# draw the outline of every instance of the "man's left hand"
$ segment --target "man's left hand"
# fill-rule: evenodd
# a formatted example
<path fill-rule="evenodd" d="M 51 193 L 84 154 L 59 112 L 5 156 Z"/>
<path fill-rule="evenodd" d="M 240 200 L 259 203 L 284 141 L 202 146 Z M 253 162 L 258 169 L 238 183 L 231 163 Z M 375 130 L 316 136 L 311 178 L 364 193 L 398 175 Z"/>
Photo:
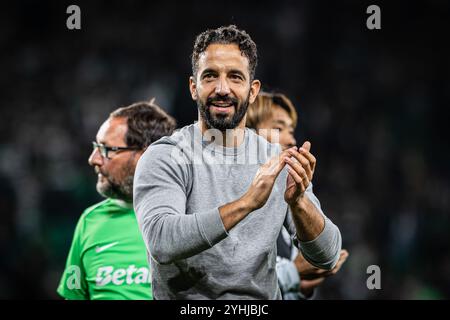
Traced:
<path fill-rule="evenodd" d="M 301 200 L 307 188 L 312 181 L 316 164 L 316 158 L 310 153 L 311 143 L 307 140 L 297 151 L 292 148 L 288 150 L 290 157 L 285 157 L 285 161 L 288 167 L 289 172 L 286 183 L 285 200 L 291 206 L 296 204 L 300 200 Z"/>

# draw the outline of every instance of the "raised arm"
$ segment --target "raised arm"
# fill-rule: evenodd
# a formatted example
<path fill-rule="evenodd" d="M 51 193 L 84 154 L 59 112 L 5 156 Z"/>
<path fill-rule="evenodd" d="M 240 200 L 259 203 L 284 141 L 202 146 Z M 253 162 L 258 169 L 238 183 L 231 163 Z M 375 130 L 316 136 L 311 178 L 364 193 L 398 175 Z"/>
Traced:
<path fill-rule="evenodd" d="M 149 148 L 140 159 L 136 169 L 134 184 L 134 206 L 140 228 L 148 250 L 153 258 L 160 264 L 166 264 L 195 255 L 215 245 L 228 235 L 228 231 L 245 218 L 248 214 L 264 205 L 268 198 L 278 175 L 285 165 L 283 158 L 287 153 L 285 152 L 271 159 L 259 169 L 248 191 L 240 198 L 215 208 L 208 208 L 201 212 L 186 215 L 186 203 L 191 179 L 189 165 L 178 162 L 171 156 L 174 146 L 164 145 L 154 145 Z"/>
<path fill-rule="evenodd" d="M 338 263 L 342 242 L 341 235 L 339 229 L 322 212 L 319 201 L 312 191 L 312 180 L 316 163 L 316 159 L 310 152 L 310 142 L 305 142 L 302 147 L 298 150 L 289 149 L 289 157 L 284 158 L 288 166 L 289 175 L 288 173 L 285 195 L 285 199 L 289 206 L 291 211 L 297 237 L 300 242 L 300 248 L 306 260 L 315 266 L 323 269 L 330 270 Z"/>

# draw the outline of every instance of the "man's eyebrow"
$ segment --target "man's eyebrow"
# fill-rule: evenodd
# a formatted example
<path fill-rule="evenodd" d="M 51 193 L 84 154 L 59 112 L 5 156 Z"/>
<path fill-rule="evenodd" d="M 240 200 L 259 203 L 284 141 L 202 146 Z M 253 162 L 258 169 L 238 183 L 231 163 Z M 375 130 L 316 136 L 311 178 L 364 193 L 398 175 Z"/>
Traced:
<path fill-rule="evenodd" d="M 208 68 L 206 69 L 201 72 L 201 76 L 208 73 L 212 73 L 217 74 L 217 71 L 211 68 Z"/>
<path fill-rule="evenodd" d="M 241 71 L 237 69 L 232 69 L 228 71 L 230 72 L 229 73 L 239 74 L 240 75 L 245 78 L 245 74 Z"/>
<path fill-rule="evenodd" d="M 273 120 L 272 123 L 275 124 L 280 124 L 284 126 L 288 126 L 288 124 L 283 120 Z"/>
<path fill-rule="evenodd" d="M 97 139 L 96 138 L 96 142 L 99 144 L 106 146 L 108 146 L 108 143 L 103 139 L 99 139 L 101 140 Z"/>

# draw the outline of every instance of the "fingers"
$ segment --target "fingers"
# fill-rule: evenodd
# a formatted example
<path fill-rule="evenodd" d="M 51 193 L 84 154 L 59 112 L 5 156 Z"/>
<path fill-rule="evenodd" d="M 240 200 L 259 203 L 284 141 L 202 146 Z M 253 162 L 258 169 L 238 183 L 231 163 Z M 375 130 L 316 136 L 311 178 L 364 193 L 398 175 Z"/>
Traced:
<path fill-rule="evenodd" d="M 309 147 L 308 148 L 304 148 L 303 145 L 300 149 L 299 147 L 299 153 L 303 155 L 309 162 L 311 167 L 311 170 L 314 172 L 316 164 L 316 159 L 310 152 L 310 144 L 309 142 L 305 142 L 304 146 L 307 143 L 309 143 Z"/>
<path fill-rule="evenodd" d="M 297 185 L 298 184 L 303 184 L 303 178 L 300 176 L 298 174 L 289 164 L 287 167 L 289 173 Z"/>
<path fill-rule="evenodd" d="M 327 271 L 327 270 L 320 269 L 312 270 L 308 270 L 308 272 L 303 273 L 303 279 L 307 280 L 322 279 L 335 275 L 339 271 L 343 264 L 346 260 L 349 255 L 348 251 L 344 249 L 340 251 L 340 257 L 338 262 L 336 266 L 331 270 Z"/>
<path fill-rule="evenodd" d="M 305 280 L 312 280 L 324 278 L 328 277 L 328 273 L 330 272 L 322 269 L 315 268 L 317 269 L 312 269 L 307 272 L 300 273 L 300 274 L 302 281 Z"/>
<path fill-rule="evenodd" d="M 306 172 L 298 163 L 294 163 L 291 159 L 287 158 L 286 159 L 288 171 L 290 175 L 294 180 L 299 187 L 300 189 L 300 193 L 304 193 L 309 185 L 310 182 L 307 176 Z M 293 166 L 297 167 L 295 168 L 297 169 L 293 169 Z M 298 173 L 300 170 L 300 174 Z"/>
<path fill-rule="evenodd" d="M 277 175 L 279 170 L 280 172 L 283 167 L 281 163 L 279 158 L 283 153 L 282 154 L 275 156 L 269 159 L 261 168 L 262 168 L 264 172 L 263 173 L 267 175 Z"/>
<path fill-rule="evenodd" d="M 345 250 L 341 250 L 340 257 L 338 261 L 338 262 L 335 267 L 332 271 L 335 271 L 335 273 L 340 270 L 340 269 L 346 260 L 348 256 L 349 255 L 347 250 L 343 249 Z"/>
<path fill-rule="evenodd" d="M 346 249 L 342 249 L 340 255 L 341 260 L 343 258 L 344 260 L 347 259 L 348 255 L 349 257 L 349 253 Z"/>
<path fill-rule="evenodd" d="M 329 277 L 335 275 L 339 271 L 349 255 L 348 251 L 344 249 L 340 251 L 340 257 L 337 264 L 336 265 L 333 269 L 328 271 L 322 270 L 321 271 L 323 272 L 318 272 L 317 271 L 316 276 L 325 277 Z"/>
<path fill-rule="evenodd" d="M 337 274 L 338 270 L 339 271 L 349 255 L 347 250 L 343 249 L 345 250 L 341 250 L 340 255 L 340 257 L 337 264 L 336 265 L 332 270 L 328 271 L 326 275 L 328 277 Z"/>
<path fill-rule="evenodd" d="M 275 178 L 277 177 L 286 164 L 290 165 L 288 169 L 291 177 L 300 187 L 301 193 L 305 192 L 313 177 L 316 158 L 309 152 L 311 145 L 307 140 L 297 152 L 297 147 L 293 147 L 282 152 L 278 155 L 272 158 L 264 165 L 264 169 L 261 173 L 265 175 L 270 175 Z M 291 159 L 292 156 L 295 160 Z"/>
<path fill-rule="evenodd" d="M 278 175 L 284 167 L 285 167 L 286 163 L 284 160 L 285 157 L 289 157 L 289 153 L 288 151 L 296 148 L 294 147 L 280 153 L 280 154 L 273 157 L 266 163 L 267 169 L 267 173 L 271 175 L 278 176 Z"/>
<path fill-rule="evenodd" d="M 304 170 L 305 170 L 309 180 L 311 181 L 313 176 L 313 172 L 314 170 L 312 166 L 312 164 L 308 157 L 301 153 L 294 150 L 288 149 L 290 150 L 287 150 L 290 156 L 294 157 L 295 160 L 299 163 L 300 163 Z M 313 156 L 309 154 L 308 156 Z M 300 150 L 302 149 L 301 147 Z"/>
<path fill-rule="evenodd" d="M 324 277 L 323 277 L 312 280 L 310 280 L 302 279 L 300 283 L 301 287 L 301 289 L 305 290 L 309 290 L 313 289 L 321 284 L 325 279 Z"/>
<path fill-rule="evenodd" d="M 302 144 L 302 148 L 303 148 L 309 152 L 311 147 L 311 143 L 309 141 L 305 141 L 303 145 Z"/>
<path fill-rule="evenodd" d="M 286 163 L 291 166 L 291 168 L 295 170 L 302 178 L 302 179 L 306 178 L 306 179 L 310 180 L 310 178 L 308 174 L 308 172 L 303 166 L 303 165 L 296 161 L 288 157 L 286 157 L 285 160 Z"/>

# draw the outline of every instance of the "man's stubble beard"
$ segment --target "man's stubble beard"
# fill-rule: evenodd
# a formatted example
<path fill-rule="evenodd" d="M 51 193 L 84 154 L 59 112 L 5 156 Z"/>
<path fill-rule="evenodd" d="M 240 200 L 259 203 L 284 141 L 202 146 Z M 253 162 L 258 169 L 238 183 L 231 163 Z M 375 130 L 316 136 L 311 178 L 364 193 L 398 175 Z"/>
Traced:
<path fill-rule="evenodd" d="M 227 116 L 223 117 L 215 115 L 215 116 L 211 114 L 210 109 L 208 105 L 208 100 L 204 103 L 199 99 L 196 100 L 197 106 L 201 117 L 206 125 L 207 129 L 215 129 L 219 130 L 223 132 L 229 129 L 233 129 L 237 127 L 244 117 L 247 111 L 249 105 L 250 91 L 247 97 L 239 106 L 239 103 L 233 105 L 233 108 L 235 108 L 235 111 L 230 120 Z M 222 100 L 219 98 L 214 98 L 217 100 Z M 234 98 L 227 98 L 230 99 L 236 99 Z"/>
<path fill-rule="evenodd" d="M 104 197 L 109 198 L 122 200 L 126 202 L 132 202 L 133 198 L 133 192 L 134 168 L 126 166 L 124 169 L 124 175 L 125 177 L 122 182 L 118 182 L 113 178 L 101 171 L 100 172 L 106 180 L 106 182 L 101 183 L 97 182 L 96 188 L 98 193 Z"/>

